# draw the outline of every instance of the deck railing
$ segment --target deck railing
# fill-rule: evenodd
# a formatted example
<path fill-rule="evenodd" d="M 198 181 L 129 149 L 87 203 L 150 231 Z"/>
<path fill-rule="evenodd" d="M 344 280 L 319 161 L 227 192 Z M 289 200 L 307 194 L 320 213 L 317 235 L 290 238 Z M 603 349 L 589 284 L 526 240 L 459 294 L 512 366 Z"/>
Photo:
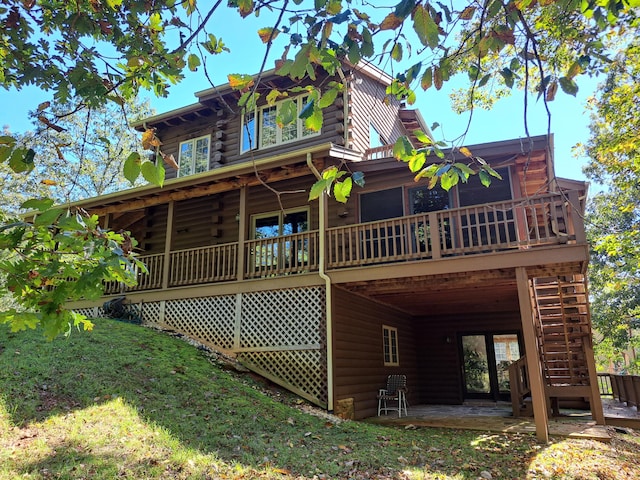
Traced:
<path fill-rule="evenodd" d="M 529 248 L 537 246 L 585 241 L 582 221 L 570 206 L 578 204 L 577 196 L 572 192 L 567 203 L 567 196 L 554 193 L 545 194 L 524 200 L 505 201 L 419 214 L 372 222 L 328 228 L 326 232 L 326 266 L 328 270 L 371 265 L 423 260 Z M 148 273 L 138 272 L 138 286 L 125 288 L 117 283 L 108 283 L 105 290 L 108 294 L 227 281 L 271 277 L 319 271 L 319 231 L 309 231 L 303 233 L 251 240 L 240 243 L 207 246 L 139 257 L 147 265 Z"/>
<path fill-rule="evenodd" d="M 627 404 L 627 406 L 635 406 L 640 413 L 640 376 L 636 375 L 626 375 L 610 374 L 612 390 L 614 398 L 622 402 Z"/>
<path fill-rule="evenodd" d="M 170 259 L 169 286 L 177 286 L 233 280 L 237 278 L 238 243 L 227 243 L 229 244 L 216 245 L 187 249 L 171 252 Z"/>
<path fill-rule="evenodd" d="M 150 255 L 142 255 L 137 258 L 145 265 L 147 271 L 135 267 L 135 273 L 137 280 L 137 285 L 131 286 L 126 286 L 122 283 L 116 282 L 105 282 L 105 294 L 112 294 L 161 288 L 163 272 L 164 254 L 152 254 Z"/>
<path fill-rule="evenodd" d="M 371 148 L 366 150 L 365 155 L 365 160 L 374 160 L 386 158 L 393 158 L 393 150 L 394 144 L 388 144 L 377 147 Z"/>
<path fill-rule="evenodd" d="M 328 268 L 340 268 L 419 259 L 435 259 L 447 256 L 475 254 L 544 245 L 566 243 L 577 239 L 570 212 L 564 197 L 558 194 L 545 194 L 525 200 L 516 200 L 477 205 L 386 220 L 331 228 L 327 230 L 328 256 Z"/>
<path fill-rule="evenodd" d="M 318 230 L 289 235 L 252 240 L 245 242 L 245 278 L 258 278 L 308 272 L 318 270 Z"/>
<path fill-rule="evenodd" d="M 508 368 L 511 400 L 512 404 L 512 412 L 514 417 L 520 417 L 525 404 L 525 398 L 531 395 L 531 390 L 528 379 L 527 364 L 526 355 L 516 361 L 510 364 Z"/>
<path fill-rule="evenodd" d="M 614 392 L 612 384 L 612 379 L 610 373 L 597 373 L 599 392 L 601 396 L 607 396 L 614 397 Z"/>

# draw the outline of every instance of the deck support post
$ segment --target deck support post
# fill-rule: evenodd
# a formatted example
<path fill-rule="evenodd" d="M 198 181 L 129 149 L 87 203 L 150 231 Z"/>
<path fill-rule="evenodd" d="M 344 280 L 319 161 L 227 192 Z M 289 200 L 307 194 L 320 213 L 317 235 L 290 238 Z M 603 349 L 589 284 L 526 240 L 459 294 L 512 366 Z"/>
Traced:
<path fill-rule="evenodd" d="M 431 241 L 431 251 L 433 259 L 437 259 L 441 258 L 441 246 L 442 242 L 440 230 L 440 226 L 438 223 L 438 216 L 436 212 L 429 212 L 428 216 L 429 228 L 429 233 Z"/>
<path fill-rule="evenodd" d="M 238 231 L 237 272 L 237 280 L 241 282 L 244 278 L 245 262 L 245 245 L 247 224 L 246 215 L 247 193 L 247 186 L 243 186 L 240 190 L 239 212 L 238 216 L 239 220 Z"/>
<path fill-rule="evenodd" d="M 594 352 L 593 349 L 593 334 L 591 322 L 590 308 L 587 302 L 589 325 L 589 337 L 585 339 L 584 348 L 591 389 L 590 408 L 592 417 L 596 422 L 596 424 L 605 425 L 605 420 L 598 382 L 598 377 L 596 369 Z M 583 278 L 586 299 L 589 299 L 587 279 Z M 637 398 L 637 406 L 639 400 Z"/>
<path fill-rule="evenodd" d="M 538 344 L 532 309 L 528 275 L 525 267 L 517 267 L 515 270 L 520 311 L 524 337 L 527 360 L 527 368 L 531 392 L 534 417 L 536 429 L 536 436 L 539 441 L 546 443 L 549 441 L 548 421 L 548 416 L 545 391 L 541 366 L 538 349 Z"/>
<path fill-rule="evenodd" d="M 162 289 L 165 290 L 169 288 L 170 278 L 170 267 L 171 253 L 172 235 L 174 227 L 174 211 L 175 203 L 173 200 L 168 203 L 166 236 L 165 240 L 163 264 L 162 281 Z"/>

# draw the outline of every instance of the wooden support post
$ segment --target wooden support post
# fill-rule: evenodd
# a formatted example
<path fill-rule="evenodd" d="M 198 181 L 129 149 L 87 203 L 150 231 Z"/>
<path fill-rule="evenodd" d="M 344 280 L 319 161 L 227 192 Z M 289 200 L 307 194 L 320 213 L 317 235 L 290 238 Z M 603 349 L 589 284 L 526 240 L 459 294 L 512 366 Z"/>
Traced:
<path fill-rule="evenodd" d="M 539 355 L 537 338 L 532 309 L 528 277 L 525 267 L 517 267 L 515 270 L 519 302 L 527 360 L 527 367 L 531 392 L 534 417 L 536 428 L 536 435 L 538 440 L 545 443 L 549 441 L 548 422 L 548 416 L 544 383 Z"/>
<path fill-rule="evenodd" d="M 591 325 L 590 308 L 587 301 L 587 303 L 589 322 L 589 337 L 585 339 L 584 349 L 590 381 L 591 390 L 590 407 L 593 419 L 600 425 L 604 425 L 605 422 L 602 403 L 598 382 L 598 378 L 596 370 L 595 359 L 593 348 L 593 334 Z M 585 297 L 589 299 L 586 276 L 583 280 Z"/>
<path fill-rule="evenodd" d="M 429 230 L 429 235 L 431 242 L 431 251 L 433 259 L 437 259 L 441 258 L 441 239 L 440 226 L 438 223 L 438 216 L 436 212 L 431 212 L 428 214 Z M 444 235 L 444 229 L 443 232 Z"/>
<path fill-rule="evenodd" d="M 173 223 L 175 202 L 171 200 L 168 204 L 166 233 L 163 263 L 162 282 L 162 289 L 166 289 L 169 287 L 170 277 L 172 235 L 174 227 Z"/>
<path fill-rule="evenodd" d="M 567 194 L 570 203 L 568 211 L 569 223 L 573 230 L 573 234 L 575 235 L 576 243 L 581 244 L 586 243 L 586 237 L 584 221 L 580 214 L 582 214 L 578 192 L 572 191 Z"/>
<path fill-rule="evenodd" d="M 240 197 L 238 219 L 239 217 L 238 232 L 237 268 L 237 280 L 241 282 L 244 278 L 245 262 L 245 242 L 247 238 L 246 234 L 247 230 L 246 208 L 247 200 L 247 187 L 243 186 L 240 190 Z"/>

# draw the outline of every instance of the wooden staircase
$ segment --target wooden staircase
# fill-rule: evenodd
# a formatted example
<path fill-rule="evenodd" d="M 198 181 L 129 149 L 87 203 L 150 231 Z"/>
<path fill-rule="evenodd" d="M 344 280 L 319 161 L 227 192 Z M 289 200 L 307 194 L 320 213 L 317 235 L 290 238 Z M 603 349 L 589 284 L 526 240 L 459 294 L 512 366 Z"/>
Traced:
<path fill-rule="evenodd" d="M 531 297 L 537 333 L 537 341 L 547 402 L 557 416 L 559 398 L 588 402 L 595 420 L 602 418 L 602 411 L 593 357 L 591 324 L 585 275 L 578 274 L 569 276 L 534 278 L 531 283 Z M 525 376 L 526 368 L 520 365 L 512 370 L 513 380 L 519 383 L 518 393 L 528 390 L 528 383 Z M 514 415 L 524 407 L 524 397 L 513 399 Z"/>
<path fill-rule="evenodd" d="M 533 296 L 536 313 L 540 356 L 546 381 L 548 387 L 574 387 L 590 385 L 585 345 L 591 343 L 591 331 L 586 286 L 582 274 L 569 277 L 555 277 L 537 278 L 533 280 Z"/>

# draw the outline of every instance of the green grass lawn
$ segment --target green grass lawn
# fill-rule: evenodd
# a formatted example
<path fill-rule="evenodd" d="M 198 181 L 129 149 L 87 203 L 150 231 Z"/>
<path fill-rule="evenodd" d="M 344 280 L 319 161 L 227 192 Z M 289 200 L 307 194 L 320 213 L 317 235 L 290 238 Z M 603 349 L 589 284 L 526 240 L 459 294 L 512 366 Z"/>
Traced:
<path fill-rule="evenodd" d="M 539 445 L 531 435 L 509 435 L 429 428 L 408 429 L 357 422 L 335 422 L 303 412 L 298 398 L 261 383 L 249 375 L 225 370 L 211 355 L 177 338 L 147 328 L 108 320 L 98 320 L 93 332 L 73 332 L 70 337 L 47 342 L 39 332 L 9 333 L 5 326 L 0 327 L 0 479 L 157 479 L 189 478 L 200 479 L 252 479 L 257 478 L 292 479 L 417 479 L 538 478 L 621 479 L 640 478 L 640 437 L 633 432 L 615 435 L 612 443 L 558 439 L 547 445 Z"/>

